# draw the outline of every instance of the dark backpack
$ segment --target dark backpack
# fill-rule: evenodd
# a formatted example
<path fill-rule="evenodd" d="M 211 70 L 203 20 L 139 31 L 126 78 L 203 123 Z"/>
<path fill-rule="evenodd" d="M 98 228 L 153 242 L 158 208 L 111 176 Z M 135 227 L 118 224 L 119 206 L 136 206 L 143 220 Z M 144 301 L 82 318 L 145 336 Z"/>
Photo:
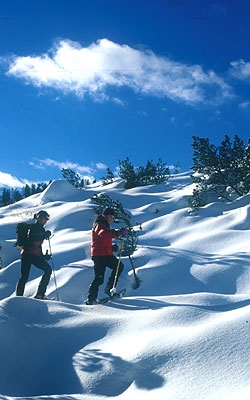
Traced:
<path fill-rule="evenodd" d="M 29 224 L 25 222 L 21 222 L 17 224 L 16 229 L 16 235 L 17 237 L 16 246 L 21 248 L 26 244 L 27 244 L 29 239 L 28 236 L 30 228 L 30 224 Z"/>

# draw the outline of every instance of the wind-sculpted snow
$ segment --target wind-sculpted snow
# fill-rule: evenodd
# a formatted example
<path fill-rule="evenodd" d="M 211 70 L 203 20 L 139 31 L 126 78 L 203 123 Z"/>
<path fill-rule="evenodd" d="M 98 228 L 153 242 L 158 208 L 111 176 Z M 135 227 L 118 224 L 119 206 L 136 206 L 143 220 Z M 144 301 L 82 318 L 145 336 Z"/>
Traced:
<path fill-rule="evenodd" d="M 250 304 L 249 197 L 245 196 L 232 203 L 212 203 L 195 214 L 189 214 L 188 196 L 192 194 L 192 185 L 188 174 L 179 174 L 170 179 L 168 184 L 123 190 L 121 179 L 106 187 L 96 184 L 85 190 L 77 190 L 64 181 L 53 182 L 44 192 L 2 209 L 0 221 L 3 268 L 0 272 L 0 351 L 1 357 L 0 398 L 4 400 L 24 399 L 97 400 L 112 398 L 120 400 L 167 400 L 248 400 L 250 393 L 250 360 L 249 356 Z M 119 288 L 127 287 L 126 295 L 123 299 L 96 306 L 83 305 L 93 274 L 92 262 L 90 258 L 90 235 L 94 215 L 94 206 L 90 199 L 94 193 L 105 193 L 122 203 L 139 235 L 138 248 L 132 257 L 140 283 L 139 289 L 133 290 L 133 273 L 129 259 L 123 256 L 125 270 L 119 282 Z M 51 241 L 54 271 L 47 292 L 49 299 L 59 294 L 60 301 L 41 301 L 33 298 L 41 273 L 33 266 L 24 297 L 15 297 L 15 288 L 20 272 L 19 252 L 15 245 L 15 224 L 43 208 L 52 216 L 46 227 L 54 233 Z M 48 249 L 48 243 L 44 243 L 44 250 Z M 104 294 L 101 287 L 100 298 Z"/>

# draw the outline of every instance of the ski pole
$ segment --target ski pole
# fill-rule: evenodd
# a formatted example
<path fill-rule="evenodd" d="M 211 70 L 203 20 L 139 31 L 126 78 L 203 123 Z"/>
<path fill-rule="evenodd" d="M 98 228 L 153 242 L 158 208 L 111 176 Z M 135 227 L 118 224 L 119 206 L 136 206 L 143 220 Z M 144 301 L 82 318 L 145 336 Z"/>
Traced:
<path fill-rule="evenodd" d="M 54 264 L 52 254 L 51 247 L 50 238 L 48 238 L 49 248 L 51 260 L 51 263 L 53 272 L 54 282 L 55 282 L 56 294 L 57 301 L 59 301 L 59 294 L 57 284 L 55 273 Z"/>
<path fill-rule="evenodd" d="M 118 277 L 118 275 L 121 259 L 122 254 L 123 250 L 124 241 L 124 237 L 122 235 L 121 242 L 121 247 L 120 251 L 119 258 L 116 270 L 116 274 L 115 274 L 113 286 L 111 290 L 110 291 L 111 295 L 113 295 L 116 291 L 116 285 Z"/>
<path fill-rule="evenodd" d="M 129 255 L 129 258 L 132 268 L 135 281 L 134 284 L 132 284 L 133 289 L 137 289 L 140 285 L 141 280 L 139 278 L 136 273 L 133 262 L 131 255 Z"/>

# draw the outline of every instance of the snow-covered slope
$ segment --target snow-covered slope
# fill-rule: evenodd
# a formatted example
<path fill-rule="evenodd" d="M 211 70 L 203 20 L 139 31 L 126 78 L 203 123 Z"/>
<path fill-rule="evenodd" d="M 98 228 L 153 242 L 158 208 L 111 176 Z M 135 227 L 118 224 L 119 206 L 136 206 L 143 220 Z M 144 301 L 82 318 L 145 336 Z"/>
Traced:
<path fill-rule="evenodd" d="M 42 193 L 0 209 L 0 220 L 2 269 L 0 273 L 0 352 L 1 356 L 0 399 L 48 399 L 101 400 L 109 398 L 147 400 L 248 400 L 250 396 L 250 363 L 249 359 L 250 307 L 249 195 L 229 204 L 216 203 L 206 206 L 196 215 L 189 215 L 188 197 L 193 193 L 191 181 L 188 173 L 173 176 L 167 184 L 124 190 L 120 179 L 105 187 L 97 184 L 81 192 L 63 181 L 55 181 Z M 138 248 L 133 257 L 137 275 L 141 281 L 140 288 L 133 289 L 133 275 L 129 259 L 124 257 L 125 270 L 119 282 L 119 287 L 127 289 L 126 297 L 105 305 L 87 306 L 83 304 L 93 275 L 92 262 L 90 258 L 90 234 L 94 215 L 91 195 L 103 192 L 122 203 L 126 211 L 131 214 L 131 221 L 138 230 L 139 240 Z M 20 272 L 19 250 L 14 246 L 16 222 L 29 219 L 40 209 L 46 209 L 52 217 L 46 227 L 54 233 L 51 242 L 56 283 L 53 275 L 47 291 L 49 298 L 59 294 L 60 301 L 40 301 L 33 298 L 41 273 L 33 266 L 24 298 L 15 297 L 15 288 Z M 101 287 L 100 298 L 104 294 Z"/>

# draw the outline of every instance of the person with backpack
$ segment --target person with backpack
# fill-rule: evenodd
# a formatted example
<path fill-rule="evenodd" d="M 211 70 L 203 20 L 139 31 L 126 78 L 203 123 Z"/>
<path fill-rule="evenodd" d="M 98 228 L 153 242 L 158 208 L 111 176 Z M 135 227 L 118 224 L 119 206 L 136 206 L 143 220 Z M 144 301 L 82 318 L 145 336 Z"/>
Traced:
<path fill-rule="evenodd" d="M 92 232 L 91 253 L 91 257 L 94 264 L 94 278 L 89 288 L 87 300 L 85 302 L 86 305 L 92 305 L 97 303 L 97 297 L 99 289 L 99 286 L 103 284 L 106 267 L 109 267 L 112 271 L 105 288 L 105 294 L 109 295 L 114 283 L 118 261 L 118 260 L 113 254 L 112 243 L 112 239 L 122 236 L 127 236 L 128 230 L 124 228 L 117 230 L 110 228 L 110 223 L 114 220 L 115 213 L 113 209 L 109 207 L 107 207 L 102 214 L 98 215 L 93 224 Z M 120 276 L 124 268 L 123 262 L 120 262 L 118 274 L 118 278 Z"/>
<path fill-rule="evenodd" d="M 16 289 L 16 296 L 23 296 L 26 284 L 28 280 L 31 267 L 33 265 L 43 271 L 43 275 L 40 281 L 35 298 L 40 299 L 44 299 L 46 290 L 49 282 L 52 271 L 51 266 L 47 262 L 42 252 L 42 245 L 43 241 L 51 236 L 51 232 L 48 230 L 46 231 L 44 227 L 50 217 L 46 211 L 42 210 L 33 216 L 37 223 L 28 225 L 25 240 L 23 237 L 21 242 L 17 239 L 17 245 L 21 250 L 21 275 L 18 283 Z"/>

